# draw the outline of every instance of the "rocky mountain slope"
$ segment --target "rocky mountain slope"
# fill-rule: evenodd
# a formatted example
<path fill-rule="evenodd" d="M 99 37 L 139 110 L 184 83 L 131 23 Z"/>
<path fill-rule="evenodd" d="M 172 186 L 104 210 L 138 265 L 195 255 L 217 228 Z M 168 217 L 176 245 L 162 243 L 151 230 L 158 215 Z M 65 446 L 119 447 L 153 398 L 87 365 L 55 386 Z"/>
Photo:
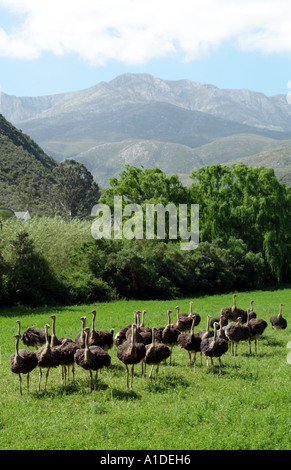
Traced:
<path fill-rule="evenodd" d="M 94 175 L 99 184 L 106 185 L 109 177 L 115 175 L 122 169 L 125 162 L 136 165 L 158 166 L 167 173 L 176 173 L 186 179 L 192 169 L 212 163 L 225 163 L 240 159 L 251 157 L 266 151 L 277 159 L 283 144 L 285 150 L 283 158 L 289 158 L 286 142 L 291 138 L 291 107 L 283 95 L 268 97 L 263 94 L 247 90 L 223 90 L 211 85 L 188 80 L 168 81 L 144 74 L 124 74 L 107 83 L 102 81 L 89 89 L 52 96 L 31 98 L 27 97 L 17 98 L 2 94 L 1 99 L 2 114 L 29 135 L 49 154 L 59 161 L 69 157 L 83 162 Z M 273 157 L 268 157 L 269 164 Z"/>

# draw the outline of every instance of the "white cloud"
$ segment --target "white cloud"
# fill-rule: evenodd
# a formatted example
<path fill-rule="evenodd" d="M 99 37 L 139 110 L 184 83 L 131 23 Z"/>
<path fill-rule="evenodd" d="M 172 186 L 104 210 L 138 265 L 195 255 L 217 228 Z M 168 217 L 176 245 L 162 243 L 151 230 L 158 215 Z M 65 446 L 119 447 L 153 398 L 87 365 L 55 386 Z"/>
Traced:
<path fill-rule="evenodd" d="M 7 9 L 11 14 L 24 15 L 21 24 L 11 32 L 6 30 L 0 19 L 0 56 L 31 59 L 38 58 L 44 51 L 59 55 L 74 53 L 87 62 L 94 64 L 104 64 L 111 59 L 130 64 L 141 64 L 152 59 L 182 53 L 185 60 L 192 60 L 202 56 L 226 42 L 231 42 L 240 49 L 272 53 L 291 52 L 291 10 L 289 0 L 62 0 L 0 0 L 0 7 Z"/>

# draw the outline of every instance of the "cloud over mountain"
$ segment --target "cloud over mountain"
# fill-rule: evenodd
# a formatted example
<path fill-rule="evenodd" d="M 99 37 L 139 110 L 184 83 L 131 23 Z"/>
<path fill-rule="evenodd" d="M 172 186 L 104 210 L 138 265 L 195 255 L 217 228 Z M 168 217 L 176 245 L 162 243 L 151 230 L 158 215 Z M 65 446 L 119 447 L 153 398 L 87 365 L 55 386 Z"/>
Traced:
<path fill-rule="evenodd" d="M 185 61 L 203 57 L 213 50 L 227 43 L 231 43 L 241 50 L 268 53 L 291 52 L 291 12 L 288 0 L 226 0 L 146 0 L 49 0 L 0 0 L 0 7 L 5 9 L 18 20 L 13 28 L 0 27 L 0 56 L 25 59 L 34 59 L 47 52 L 60 56 L 67 54 L 75 54 L 81 59 L 94 65 L 103 65 L 109 61 L 114 60 L 128 64 L 141 64 L 153 59 L 181 54 Z"/>

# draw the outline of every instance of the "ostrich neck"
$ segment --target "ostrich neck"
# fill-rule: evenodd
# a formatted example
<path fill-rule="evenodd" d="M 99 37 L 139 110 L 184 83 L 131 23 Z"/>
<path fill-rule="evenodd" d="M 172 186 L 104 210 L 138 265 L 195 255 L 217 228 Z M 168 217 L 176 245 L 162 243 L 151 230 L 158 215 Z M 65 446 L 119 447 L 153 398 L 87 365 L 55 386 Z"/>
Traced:
<path fill-rule="evenodd" d="M 95 325 L 95 315 L 93 315 L 92 322 L 92 331 L 94 331 Z"/>
<path fill-rule="evenodd" d="M 19 338 L 16 338 L 15 351 L 15 360 L 17 360 L 19 356 Z"/>
<path fill-rule="evenodd" d="M 214 328 L 214 338 L 213 336 L 214 341 L 214 343 L 217 337 L 217 327 L 215 323 Z"/>
<path fill-rule="evenodd" d="M 86 362 L 88 362 L 90 356 L 89 341 L 89 334 L 90 333 L 86 332 L 85 344 L 85 348 L 84 357 Z"/>
<path fill-rule="evenodd" d="M 53 319 L 52 328 L 52 333 L 54 337 L 55 335 L 55 319 Z"/>

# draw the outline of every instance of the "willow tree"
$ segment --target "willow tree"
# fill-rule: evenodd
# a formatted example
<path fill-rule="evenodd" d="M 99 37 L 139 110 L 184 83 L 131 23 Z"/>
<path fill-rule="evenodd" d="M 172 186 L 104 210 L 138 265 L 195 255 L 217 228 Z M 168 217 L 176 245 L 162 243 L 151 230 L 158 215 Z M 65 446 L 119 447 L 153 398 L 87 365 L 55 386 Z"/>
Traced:
<path fill-rule="evenodd" d="M 192 172 L 190 176 L 194 181 L 189 189 L 191 196 L 191 201 L 200 204 L 200 229 L 201 239 L 209 241 L 219 238 L 226 241 L 232 236 L 242 239 L 251 251 L 263 253 L 267 265 L 274 279 L 280 282 L 290 270 L 291 224 L 291 212 L 290 191 L 275 177 L 274 170 L 263 167 L 251 168 L 241 162 L 232 166 L 212 165 Z"/>

